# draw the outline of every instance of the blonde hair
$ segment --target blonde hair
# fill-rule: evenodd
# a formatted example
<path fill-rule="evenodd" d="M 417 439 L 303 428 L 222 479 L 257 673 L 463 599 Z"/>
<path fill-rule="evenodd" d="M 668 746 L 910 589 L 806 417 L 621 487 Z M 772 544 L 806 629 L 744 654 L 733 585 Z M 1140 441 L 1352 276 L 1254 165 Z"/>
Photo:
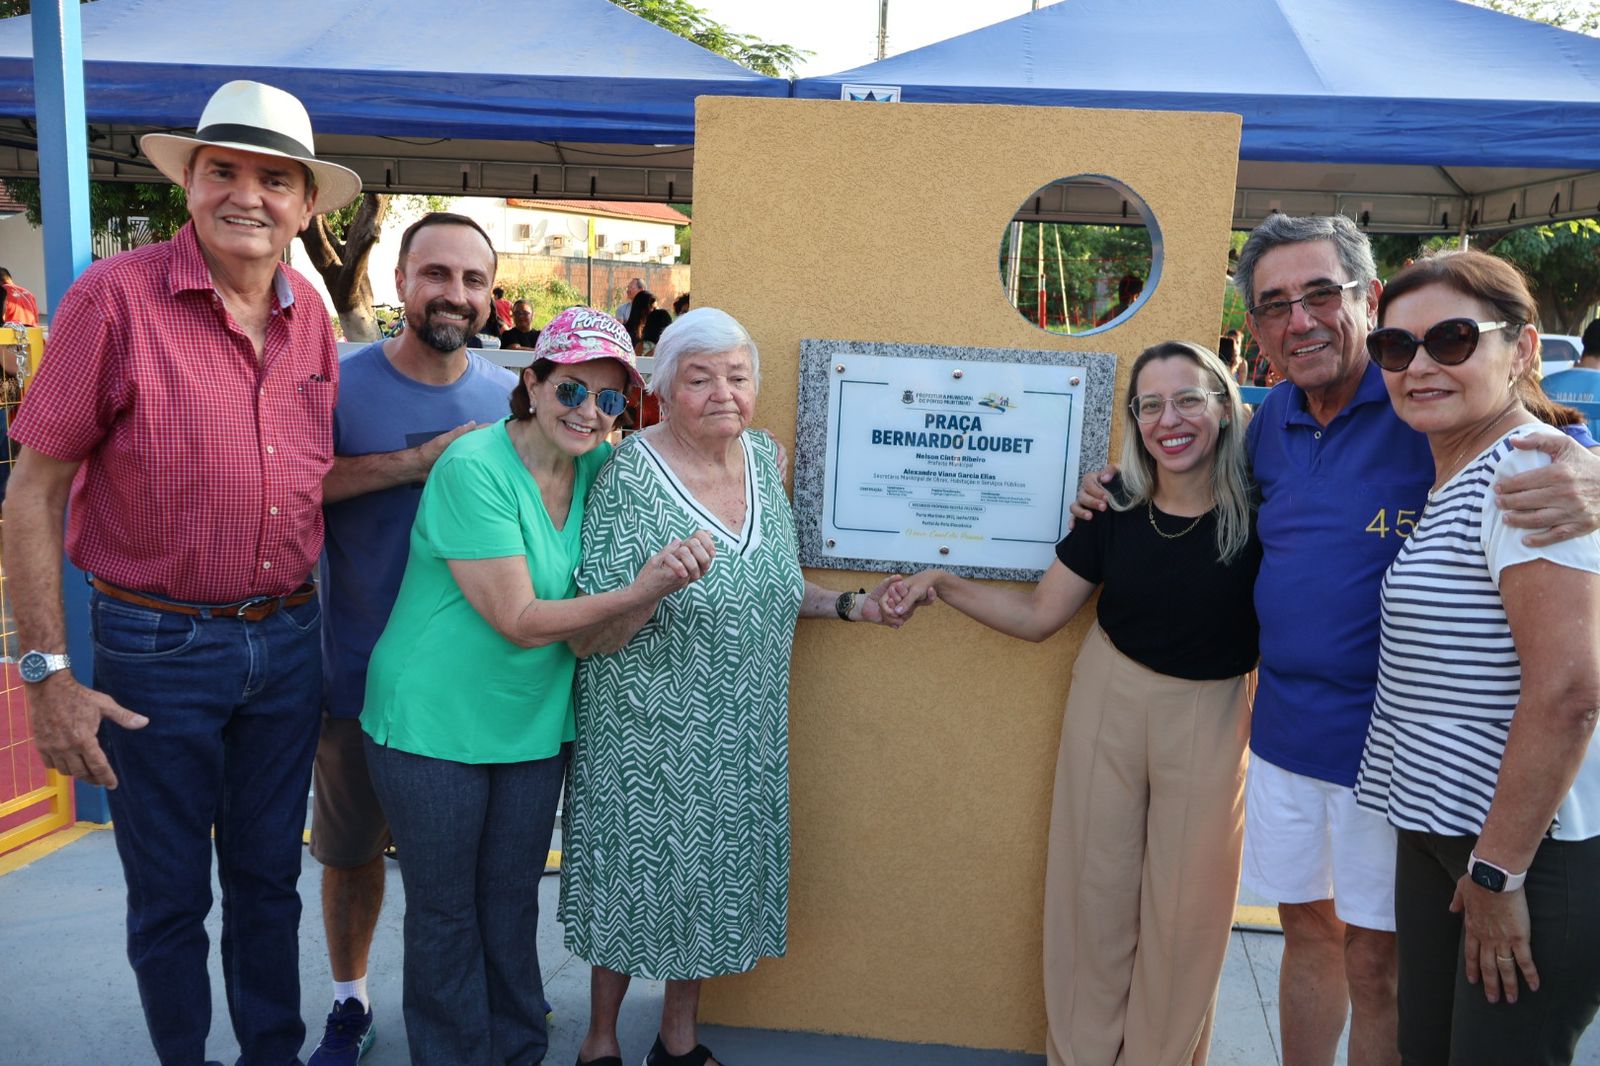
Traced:
<path fill-rule="evenodd" d="M 1201 368 L 1212 380 L 1212 391 L 1222 392 L 1227 424 L 1220 426 L 1212 463 L 1212 493 L 1217 516 L 1215 539 L 1219 563 L 1231 563 L 1245 547 L 1250 534 L 1252 496 L 1244 438 L 1243 406 L 1237 384 L 1217 355 L 1198 345 L 1181 341 L 1167 341 L 1145 349 L 1134 361 L 1122 410 L 1124 430 L 1120 462 L 1123 493 L 1112 495 L 1111 506 L 1120 511 L 1151 502 L 1159 479 L 1159 467 L 1144 445 L 1132 406 L 1140 373 L 1150 362 L 1174 358 L 1186 359 Z"/>

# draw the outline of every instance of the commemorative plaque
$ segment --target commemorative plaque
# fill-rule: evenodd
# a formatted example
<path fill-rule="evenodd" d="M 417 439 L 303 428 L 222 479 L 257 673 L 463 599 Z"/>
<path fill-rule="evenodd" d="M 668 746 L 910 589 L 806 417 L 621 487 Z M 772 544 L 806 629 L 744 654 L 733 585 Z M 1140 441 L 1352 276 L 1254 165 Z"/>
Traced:
<path fill-rule="evenodd" d="M 806 340 L 802 348 L 795 501 L 801 560 L 806 566 L 909 572 L 935 565 L 968 576 L 1032 580 L 1054 559 L 1054 545 L 1067 533 L 1068 509 L 1082 474 L 1106 463 L 1115 360 L 1110 354 Z"/>

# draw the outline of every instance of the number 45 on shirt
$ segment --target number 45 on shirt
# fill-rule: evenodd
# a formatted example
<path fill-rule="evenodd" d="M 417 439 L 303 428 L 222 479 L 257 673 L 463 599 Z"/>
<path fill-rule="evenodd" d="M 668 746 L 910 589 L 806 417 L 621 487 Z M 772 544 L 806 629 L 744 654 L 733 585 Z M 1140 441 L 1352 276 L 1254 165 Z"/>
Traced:
<path fill-rule="evenodd" d="M 1373 533 L 1386 538 L 1391 532 L 1403 538 L 1408 536 L 1415 529 L 1416 519 L 1420 512 L 1413 509 L 1395 509 L 1392 513 L 1394 517 L 1392 526 L 1388 518 L 1390 510 L 1381 507 L 1365 528 L 1366 532 Z"/>

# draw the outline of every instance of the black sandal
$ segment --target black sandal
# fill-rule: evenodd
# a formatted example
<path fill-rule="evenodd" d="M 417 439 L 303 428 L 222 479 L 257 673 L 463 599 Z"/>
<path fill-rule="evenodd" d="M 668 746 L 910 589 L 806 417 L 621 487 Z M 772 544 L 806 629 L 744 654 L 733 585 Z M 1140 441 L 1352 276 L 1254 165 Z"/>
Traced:
<path fill-rule="evenodd" d="M 582 1059 L 580 1055 L 576 1060 L 576 1066 L 623 1066 L 623 1061 L 620 1056 L 606 1056 L 586 1061 Z"/>
<path fill-rule="evenodd" d="M 675 1056 L 668 1053 L 658 1034 L 653 1047 L 644 1062 L 644 1066 L 706 1066 L 707 1062 L 714 1059 L 713 1053 L 704 1045 L 699 1045 L 683 1055 Z M 721 1060 L 717 1059 L 718 1066 L 726 1066 Z"/>

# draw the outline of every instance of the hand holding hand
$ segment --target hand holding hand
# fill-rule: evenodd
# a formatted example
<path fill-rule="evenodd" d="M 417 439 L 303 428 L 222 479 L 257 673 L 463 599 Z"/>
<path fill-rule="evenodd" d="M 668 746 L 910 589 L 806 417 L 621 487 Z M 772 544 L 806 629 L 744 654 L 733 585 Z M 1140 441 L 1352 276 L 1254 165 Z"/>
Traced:
<path fill-rule="evenodd" d="M 909 619 L 917 607 L 929 605 L 937 601 L 938 596 L 935 583 L 941 571 L 930 569 L 909 577 L 894 576 L 878 586 L 884 609 L 890 616 L 900 619 L 900 624 Z"/>
<path fill-rule="evenodd" d="M 934 596 L 930 588 L 926 593 L 914 596 L 905 590 L 906 578 L 897 574 L 885 578 L 870 592 L 858 602 L 858 614 L 860 620 L 898 629 L 908 621 L 917 606 L 933 602 Z M 891 610 L 889 604 L 891 597 L 899 609 Z"/>
<path fill-rule="evenodd" d="M 716 555 L 715 542 L 707 530 L 699 530 L 689 538 L 682 540 L 673 540 L 648 560 L 636 576 L 635 584 L 654 598 L 660 598 L 684 587 L 704 576 Z"/>
<path fill-rule="evenodd" d="M 1539 977 L 1531 951 L 1530 924 L 1525 893 L 1522 889 L 1501 893 L 1489 892 L 1463 875 L 1459 880 L 1449 909 L 1453 913 L 1464 913 L 1463 932 L 1465 975 L 1470 984 L 1482 980 L 1485 997 L 1489 1003 L 1498 1002 L 1502 993 L 1509 1004 L 1518 999 L 1517 973 L 1519 969 L 1529 990 L 1538 991 Z"/>
<path fill-rule="evenodd" d="M 1566 435 L 1541 434 L 1513 437 L 1510 444 L 1517 449 L 1542 451 L 1552 458 L 1549 465 L 1498 480 L 1495 485 L 1496 501 L 1508 526 L 1538 531 L 1524 536 L 1524 544 L 1535 547 L 1556 543 L 1600 529 L 1600 459 Z"/>
<path fill-rule="evenodd" d="M 1110 493 L 1105 486 L 1120 472 L 1116 465 L 1109 465 L 1102 469 L 1085 475 L 1076 498 L 1069 508 L 1073 520 L 1092 520 L 1096 512 L 1104 512 L 1109 505 Z"/>
<path fill-rule="evenodd" d="M 119 782 L 96 738 L 102 719 L 126 729 L 139 729 L 148 724 L 148 718 L 125 709 L 105 694 L 85 687 L 64 671 L 27 688 L 27 702 L 35 749 L 46 767 L 93 784 L 115 789 Z"/>

